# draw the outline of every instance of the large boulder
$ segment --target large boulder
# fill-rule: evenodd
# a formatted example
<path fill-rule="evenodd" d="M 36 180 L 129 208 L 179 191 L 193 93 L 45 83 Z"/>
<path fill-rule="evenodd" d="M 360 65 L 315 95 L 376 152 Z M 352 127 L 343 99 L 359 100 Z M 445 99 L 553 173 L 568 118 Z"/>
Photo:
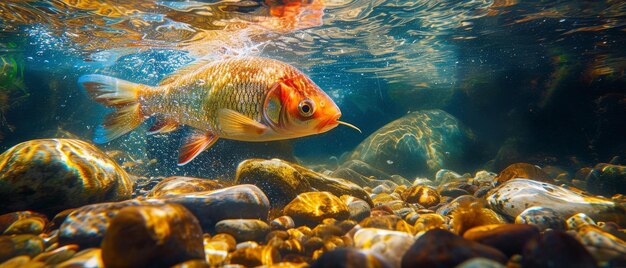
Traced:
<path fill-rule="evenodd" d="M 426 110 L 410 113 L 380 128 L 363 141 L 353 152 L 349 159 L 363 161 L 382 171 L 407 177 L 424 176 L 431 176 L 438 170 L 444 167 L 448 168 L 461 160 L 464 154 L 464 148 L 468 139 L 468 134 L 460 124 L 458 120 L 451 115 L 441 110 Z"/>
<path fill-rule="evenodd" d="M 91 144 L 83 141 L 71 139 L 40 139 L 21 143 L 4 152 L 0 157 L 0 196 L 4 199 L 0 203 L 0 213 L 24 210 L 33 210 L 52 215 L 65 209 L 95 203 L 126 200 L 131 198 L 132 190 L 132 182 L 127 173 L 104 153 Z"/>

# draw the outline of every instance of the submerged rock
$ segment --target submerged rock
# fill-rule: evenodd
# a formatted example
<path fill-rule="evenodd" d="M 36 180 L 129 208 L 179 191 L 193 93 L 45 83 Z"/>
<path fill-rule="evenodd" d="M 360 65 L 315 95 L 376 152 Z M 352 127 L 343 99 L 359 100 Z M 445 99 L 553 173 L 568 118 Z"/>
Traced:
<path fill-rule="evenodd" d="M 626 166 L 606 164 L 599 164 L 590 173 L 587 177 L 587 190 L 592 193 L 602 195 L 609 197 L 615 194 L 622 194 L 626 193 Z"/>
<path fill-rule="evenodd" d="M 0 213 L 24 210 L 33 210 L 52 215 L 62 210 L 94 203 L 125 200 L 131 198 L 132 190 L 132 183 L 127 173 L 104 153 L 94 146 L 84 141 L 69 139 L 43 139 L 20 143 L 0 155 L 0 195 L 4 199 L 0 204 Z"/>
<path fill-rule="evenodd" d="M 102 243 L 102 259 L 106 267 L 169 267 L 178 263 L 193 259 L 205 259 L 201 227 L 196 218 L 186 209 L 182 206 L 174 204 L 167 204 L 160 206 L 128 207 L 120 210 L 110 224 Z"/>
<path fill-rule="evenodd" d="M 401 196 L 403 200 L 409 203 L 416 203 L 426 208 L 428 208 L 437 205 L 440 201 L 440 197 L 438 192 L 434 189 L 427 186 L 412 186 L 403 192 Z"/>
<path fill-rule="evenodd" d="M 220 221 L 226 219 L 255 219 L 266 220 L 270 209 L 270 202 L 264 193 L 257 187 L 253 185 L 239 185 L 212 191 L 191 193 L 165 197 L 160 199 L 164 202 L 181 204 L 194 214 L 205 231 L 212 230 L 215 224 Z"/>
<path fill-rule="evenodd" d="M 42 233 L 48 223 L 48 219 L 45 215 L 30 211 L 22 211 L 20 212 L 16 212 L 0 215 L 0 234 L 8 235 L 17 234 L 34 234 L 36 235 Z"/>
<path fill-rule="evenodd" d="M 97 268 L 104 267 L 101 256 L 101 249 L 97 248 L 89 248 L 91 249 L 86 249 L 77 253 L 69 259 L 55 266 L 55 268 L 65 268 L 86 267 L 92 267 Z"/>
<path fill-rule="evenodd" d="M 588 251 L 576 239 L 564 232 L 560 231 L 546 231 L 541 236 L 529 241 L 525 247 L 522 262 L 522 267 L 598 267 L 595 261 Z"/>
<path fill-rule="evenodd" d="M 44 244 L 43 240 L 39 237 L 34 235 L 28 234 L 21 235 L 14 235 L 10 236 L 4 235 L 0 236 L 0 263 L 1 263 L 10 259 L 17 256 L 24 255 L 31 257 L 34 257 L 44 251 Z"/>
<path fill-rule="evenodd" d="M 540 235 L 539 229 L 531 225 L 521 224 L 492 224 L 472 228 L 463 234 L 464 238 L 484 244 L 500 250 L 503 253 L 509 257 L 515 254 L 520 254 L 522 253 L 527 242 Z"/>
<path fill-rule="evenodd" d="M 354 241 L 354 246 L 359 249 L 370 250 L 381 255 L 391 264 L 395 267 L 399 267 L 401 262 L 402 257 L 406 251 L 410 248 L 414 241 L 413 235 L 402 232 L 371 228 L 365 228 L 356 232 L 353 239 Z"/>
<path fill-rule="evenodd" d="M 247 247 L 238 249 L 231 253 L 231 258 L 230 263 L 242 265 L 246 267 L 254 267 L 264 265 L 270 265 L 279 261 L 280 259 L 280 255 L 278 251 L 274 248 L 269 246 L 260 246 L 258 247 Z"/>
<path fill-rule="evenodd" d="M 262 241 L 265 237 L 270 231 L 269 225 L 263 221 L 251 219 L 230 219 L 228 220 L 223 220 L 216 223 L 215 230 L 218 233 L 226 233 L 232 235 L 238 242 L 251 241 Z"/>
<path fill-rule="evenodd" d="M 389 268 L 394 267 L 378 256 L 372 253 L 365 251 L 349 248 L 339 248 L 337 249 L 323 253 L 311 266 L 311 268 L 338 267 L 338 268 L 361 267 Z"/>
<path fill-rule="evenodd" d="M 621 206 L 609 200 L 601 198 L 589 196 L 569 190 L 559 186 L 526 179 L 513 179 L 494 189 L 487 198 L 488 204 L 496 211 L 514 218 L 530 207 L 536 206 L 547 207 L 552 209 L 564 217 L 569 217 L 578 213 L 584 213 L 594 218 L 605 221 L 614 221 L 621 224 L 626 223 L 626 212 Z"/>
<path fill-rule="evenodd" d="M 332 218 L 338 220 L 345 220 L 349 218 L 350 214 L 347 206 L 336 196 L 328 192 L 307 192 L 299 195 L 284 208 L 284 214 L 291 217 L 297 225 L 305 225 L 313 227 L 320 223 L 327 218 Z"/>
<path fill-rule="evenodd" d="M 357 222 L 369 217 L 371 213 L 371 209 L 368 203 L 358 198 L 346 195 L 344 195 L 339 198 L 348 206 L 348 208 L 350 215 L 349 219 L 357 221 Z"/>
<path fill-rule="evenodd" d="M 372 134 L 361 143 L 351 155 L 349 159 L 362 161 L 382 171 L 409 177 L 420 175 L 431 175 L 444 166 L 448 166 L 461 159 L 468 135 L 462 128 L 456 118 L 441 110 L 425 110 L 408 114 L 384 126 Z"/>
<path fill-rule="evenodd" d="M 146 197 L 149 198 L 157 198 L 166 196 L 182 194 L 189 193 L 209 191 L 224 188 L 223 184 L 216 180 L 198 178 L 174 176 L 173 177 L 169 177 L 162 180 L 149 191 Z"/>
<path fill-rule="evenodd" d="M 483 257 L 504 263 L 508 260 L 504 254 L 496 249 L 473 241 L 467 240 L 448 231 L 439 229 L 433 229 L 420 236 L 417 240 L 404 255 L 401 262 L 401 267 L 405 268 L 412 267 L 453 267 L 467 260 L 478 257 Z"/>
<path fill-rule="evenodd" d="M 272 230 L 287 230 L 295 227 L 295 224 L 292 218 L 288 216 L 281 216 L 274 219 L 270 222 L 270 226 Z"/>
<path fill-rule="evenodd" d="M 536 181 L 543 182 L 553 183 L 553 181 L 546 172 L 543 171 L 540 167 L 533 165 L 525 163 L 517 163 L 508 166 L 508 167 L 501 171 L 496 180 L 499 185 L 512 179 L 519 178 L 528 179 Z"/>
<path fill-rule="evenodd" d="M 595 258 L 597 260 L 602 262 L 611 261 L 620 258 L 623 260 L 626 255 L 626 242 L 595 224 L 595 222 L 587 216 L 581 213 L 571 216 L 567 221 L 569 230 L 574 231 L 577 238 Z"/>
<path fill-rule="evenodd" d="M 515 219 L 515 224 L 530 224 L 538 227 L 541 231 L 545 231 L 546 229 L 561 230 L 565 230 L 565 221 L 563 217 L 558 214 L 555 210 L 548 208 L 538 206 L 534 206 L 527 209 L 520 213 Z"/>

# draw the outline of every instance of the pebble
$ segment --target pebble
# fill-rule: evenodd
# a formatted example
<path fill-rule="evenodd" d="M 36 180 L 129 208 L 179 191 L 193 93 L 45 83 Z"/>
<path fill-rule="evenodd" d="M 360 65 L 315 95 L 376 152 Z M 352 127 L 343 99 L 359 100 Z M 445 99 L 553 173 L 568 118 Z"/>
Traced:
<path fill-rule="evenodd" d="M 370 251 L 378 254 L 386 259 L 386 261 L 394 267 L 399 267 L 400 265 L 401 259 L 404 254 L 411 246 L 414 242 L 414 238 L 413 235 L 403 232 L 391 231 L 382 229 L 368 228 L 364 228 L 357 231 L 354 236 L 354 246 L 357 248 Z"/>
<path fill-rule="evenodd" d="M 299 195 L 283 208 L 284 214 L 291 217 L 297 225 L 305 225 L 313 227 L 322 222 L 323 219 L 328 218 L 333 218 L 339 220 L 345 220 L 349 218 L 350 214 L 347 206 L 336 196 L 328 192 L 307 192 Z"/>
<path fill-rule="evenodd" d="M 532 225 L 522 224 L 491 224 L 475 227 L 470 229 L 463 234 L 464 238 L 484 244 L 500 250 L 503 253 L 509 257 L 513 256 L 515 254 L 522 254 L 524 247 L 526 243 L 540 234 L 539 229 Z"/>
<path fill-rule="evenodd" d="M 311 266 L 311 268 L 340 267 L 366 267 L 389 268 L 394 267 L 383 259 L 375 254 L 368 252 L 351 248 L 339 248 L 335 250 L 326 252 L 320 255 Z"/>
<path fill-rule="evenodd" d="M 415 232 L 419 234 L 430 230 L 437 229 L 448 229 L 447 220 L 444 216 L 438 214 L 432 213 L 424 214 L 419 216 L 414 225 Z"/>
<path fill-rule="evenodd" d="M 91 248 L 83 250 L 77 253 L 71 258 L 55 266 L 55 268 L 70 268 L 83 267 L 100 268 L 104 268 L 104 265 L 102 261 L 101 254 L 101 249 L 97 248 Z"/>
<path fill-rule="evenodd" d="M 18 212 L 8 213 L 0 216 L 0 233 L 5 235 L 20 234 L 33 234 L 38 235 L 44 231 L 45 227 L 48 223 L 48 219 L 45 215 L 30 211 L 22 211 Z"/>
<path fill-rule="evenodd" d="M 586 178 L 587 184 L 587 190 L 591 193 L 609 197 L 615 194 L 622 194 L 626 193 L 626 166 L 607 164 L 598 164 L 589 174 Z"/>
<path fill-rule="evenodd" d="M 477 257 L 478 258 L 473 258 L 466 261 L 456 266 L 455 268 L 505 268 L 506 266 L 496 261 L 485 258 Z"/>
<path fill-rule="evenodd" d="M 414 267 L 454 267 L 467 260 L 478 257 L 484 257 L 504 264 L 507 260 L 506 256 L 497 249 L 472 241 L 463 238 L 445 230 L 438 229 L 434 229 L 426 232 L 415 241 L 415 242 L 402 257 L 401 267 L 405 268 Z"/>
<path fill-rule="evenodd" d="M 543 171 L 540 167 L 526 163 L 517 163 L 510 165 L 499 173 L 498 177 L 496 179 L 498 185 L 499 185 L 512 179 L 520 178 L 533 180 L 538 182 L 542 182 L 553 183 L 553 181 L 548 174 Z"/>
<path fill-rule="evenodd" d="M 212 267 L 222 266 L 226 264 L 228 256 L 229 250 L 229 246 L 227 242 L 221 241 L 209 241 L 204 242 L 204 247 L 205 261 Z"/>
<path fill-rule="evenodd" d="M 522 267 L 598 267 L 592 255 L 573 237 L 565 232 L 548 230 L 544 232 L 541 236 L 534 239 L 528 242 L 525 247 L 522 260 Z"/>
<path fill-rule="evenodd" d="M 288 216 L 281 216 L 274 219 L 270 222 L 270 228 L 273 230 L 285 230 L 290 229 L 295 227 L 295 224 L 292 218 Z"/>
<path fill-rule="evenodd" d="M 78 245 L 66 245 L 50 251 L 43 252 L 32 259 L 32 261 L 37 262 L 42 262 L 48 265 L 55 265 L 70 259 L 77 253 L 78 249 Z"/>
<path fill-rule="evenodd" d="M 109 157 L 95 146 L 83 141 L 71 139 L 41 139 L 24 142 L 14 146 L 0 155 L 0 181 L 3 185 L 0 191 L 3 200 L 0 204 L 0 213 L 4 213 L 25 210 L 31 210 L 41 212 L 47 215 L 52 215 L 65 209 L 101 202 L 121 201 L 131 198 L 133 186 L 129 175 Z"/>
<path fill-rule="evenodd" d="M 545 207 L 536 206 L 523 210 L 515 219 L 515 224 L 530 224 L 538 227 L 540 231 L 544 231 L 548 229 L 559 230 L 564 230 L 565 228 L 564 220 L 555 210 Z"/>
<path fill-rule="evenodd" d="M 166 178 L 161 181 L 149 191 L 146 197 L 149 198 L 157 198 L 167 196 L 190 193 L 208 191 L 224 188 L 223 184 L 216 180 L 198 178 L 174 176 Z"/>
<path fill-rule="evenodd" d="M 23 234 L 19 235 L 4 235 L 0 236 L 0 263 L 1 263 L 10 259 L 17 256 L 24 255 L 31 257 L 34 257 L 44 251 L 44 245 L 43 240 L 39 237 L 35 235 L 27 234 Z"/>
<path fill-rule="evenodd" d="M 218 222 L 215 227 L 215 231 L 218 233 L 226 233 L 232 235 L 236 240 L 241 242 L 246 241 L 255 241 L 259 242 L 264 240 L 265 236 L 270 232 L 270 228 L 268 224 L 262 221 L 254 219 L 230 219 L 224 220 Z"/>
<path fill-rule="evenodd" d="M 347 205 L 350 214 L 349 219 L 357 222 L 369 217 L 371 213 L 371 209 L 369 204 L 363 200 L 358 198 L 346 195 L 344 195 L 339 198 Z"/>
<path fill-rule="evenodd" d="M 111 222 L 107 230 L 102 243 L 102 260 L 106 267 L 168 267 L 191 259 L 205 259 L 203 241 L 202 230 L 198 221 L 187 209 L 180 205 L 172 204 L 168 204 L 160 206 L 149 206 L 129 207 L 121 209 Z"/>
<path fill-rule="evenodd" d="M 619 224 L 626 224 L 626 213 L 623 208 L 611 201 L 603 198 L 589 196 L 569 190 L 559 186 L 527 179 L 514 179 L 506 182 L 493 190 L 491 194 L 487 197 L 487 201 L 490 207 L 496 211 L 514 218 L 530 207 L 536 206 L 549 207 L 564 217 L 569 217 L 578 213 L 584 213 L 595 219 L 599 219 L 605 221 L 613 221 Z"/>
<path fill-rule="evenodd" d="M 458 180 L 463 178 L 463 176 L 453 171 L 445 169 L 441 169 L 436 172 L 434 181 L 436 185 L 441 185 Z"/>
<path fill-rule="evenodd" d="M 232 264 L 237 264 L 242 265 L 246 267 L 254 267 L 264 265 L 270 265 L 276 263 L 280 261 L 280 255 L 277 249 L 273 248 L 269 246 L 261 246 L 257 247 L 247 247 L 238 249 L 231 253 L 230 262 Z"/>
<path fill-rule="evenodd" d="M 434 189 L 427 186 L 412 186 L 407 189 L 401 194 L 402 200 L 409 203 L 417 203 L 423 207 L 428 208 L 437 205 L 440 201 L 440 197 L 438 192 Z"/>

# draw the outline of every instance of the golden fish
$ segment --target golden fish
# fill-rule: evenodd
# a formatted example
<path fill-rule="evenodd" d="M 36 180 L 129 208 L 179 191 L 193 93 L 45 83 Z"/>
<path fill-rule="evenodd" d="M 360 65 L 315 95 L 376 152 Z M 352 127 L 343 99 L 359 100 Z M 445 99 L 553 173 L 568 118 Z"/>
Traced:
<path fill-rule="evenodd" d="M 149 134 L 172 132 L 180 125 L 188 125 L 196 130 L 189 136 L 180 150 L 178 164 L 183 166 L 217 141 L 218 137 L 244 141 L 270 141 L 301 137 L 329 131 L 340 123 L 359 130 L 355 126 L 339 121 L 341 112 L 332 99 L 328 96 L 306 75 L 291 65 L 275 60 L 259 57 L 237 57 L 213 62 L 200 61 L 184 68 L 166 78 L 156 87 L 133 83 L 104 75 L 91 74 L 80 77 L 78 82 L 90 95 L 93 99 L 115 109 L 96 130 L 94 142 L 99 143 L 108 142 L 127 133 L 141 124 L 147 118 L 157 115 L 157 121 L 150 129 Z"/>

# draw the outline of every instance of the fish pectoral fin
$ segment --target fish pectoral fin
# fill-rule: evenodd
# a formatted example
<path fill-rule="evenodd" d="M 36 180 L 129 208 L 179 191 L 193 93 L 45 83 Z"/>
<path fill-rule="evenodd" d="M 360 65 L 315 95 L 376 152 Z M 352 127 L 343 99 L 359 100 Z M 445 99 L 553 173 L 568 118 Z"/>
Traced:
<path fill-rule="evenodd" d="M 202 152 L 214 144 L 218 140 L 218 136 L 211 132 L 207 131 L 195 130 L 184 140 L 184 143 L 181 147 L 179 151 L 178 166 L 182 166 L 190 162 Z"/>
<path fill-rule="evenodd" d="M 263 134 L 267 130 L 267 126 L 264 125 L 240 113 L 229 109 L 220 109 L 218 112 L 218 117 L 219 123 L 221 130 L 225 132 L 228 136 L 257 136 Z"/>
<path fill-rule="evenodd" d="M 177 129 L 179 125 L 174 119 L 170 118 L 157 118 L 155 122 L 149 130 L 148 129 L 147 135 L 152 135 L 160 133 L 166 133 L 171 132 Z"/>

